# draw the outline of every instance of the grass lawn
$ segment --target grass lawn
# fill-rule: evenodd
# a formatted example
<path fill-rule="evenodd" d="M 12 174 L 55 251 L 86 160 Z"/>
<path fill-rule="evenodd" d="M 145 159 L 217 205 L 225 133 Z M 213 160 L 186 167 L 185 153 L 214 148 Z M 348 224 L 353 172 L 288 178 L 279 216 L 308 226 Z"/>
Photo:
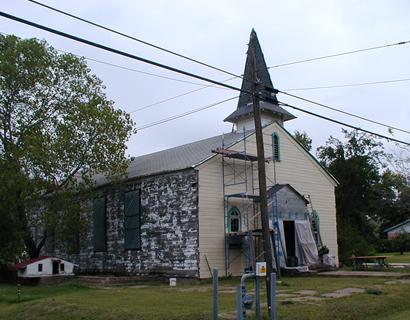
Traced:
<path fill-rule="evenodd" d="M 399 252 L 391 252 L 387 253 L 383 253 L 383 255 L 385 255 L 389 257 L 387 260 L 388 263 L 410 263 L 410 252 L 404 252 L 403 256 L 402 254 L 401 256 Z"/>
<path fill-rule="evenodd" d="M 22 287 L 21 303 L 17 301 L 16 286 L 8 285 L 0 285 L 0 319 L 119 319 L 210 319 L 212 295 L 212 289 L 209 282 L 202 282 L 194 285 L 178 283 L 177 287 L 155 284 L 145 286 L 101 288 L 89 288 L 75 283 L 44 287 Z M 387 319 L 394 320 L 409 319 L 410 311 L 410 283 L 394 283 L 386 284 L 387 279 L 358 278 L 298 277 L 296 278 L 284 278 L 277 288 L 279 293 L 277 306 L 279 319 Z M 239 279 L 221 280 L 219 299 L 221 319 L 235 319 L 235 288 L 239 283 Z M 361 288 L 369 291 L 342 298 L 322 298 L 321 294 L 345 288 Z M 284 303 L 286 296 L 297 295 L 299 290 L 312 290 L 311 296 L 316 297 L 317 300 L 290 302 Z M 368 289 L 378 289 L 378 294 Z"/>

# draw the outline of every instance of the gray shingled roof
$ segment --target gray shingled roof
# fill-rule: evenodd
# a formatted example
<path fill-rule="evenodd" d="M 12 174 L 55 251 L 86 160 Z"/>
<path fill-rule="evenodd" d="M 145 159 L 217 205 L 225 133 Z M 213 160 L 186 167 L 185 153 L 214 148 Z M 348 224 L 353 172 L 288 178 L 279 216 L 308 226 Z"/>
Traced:
<path fill-rule="evenodd" d="M 216 136 L 186 144 L 176 147 L 157 152 L 137 157 L 132 160 L 127 170 L 127 177 L 128 179 L 162 173 L 175 171 L 193 167 L 201 163 L 214 155 L 211 150 L 222 147 L 222 138 L 224 141 L 224 146 L 227 147 L 244 138 L 244 132 L 232 132 L 222 135 Z M 108 183 L 107 179 L 102 175 L 97 175 L 95 178 L 97 185 L 102 185 Z M 248 134 L 252 131 L 249 131 L 245 134 Z"/>
<path fill-rule="evenodd" d="M 277 105 L 272 104 L 261 101 L 260 104 L 260 110 L 263 112 L 268 112 L 280 115 L 283 119 L 283 121 L 291 120 L 297 118 L 289 112 Z M 246 106 L 245 106 L 238 108 L 226 118 L 225 117 L 224 121 L 232 122 L 236 122 L 237 119 L 241 117 L 249 114 L 253 114 L 253 105 L 254 104 L 250 103 Z"/>

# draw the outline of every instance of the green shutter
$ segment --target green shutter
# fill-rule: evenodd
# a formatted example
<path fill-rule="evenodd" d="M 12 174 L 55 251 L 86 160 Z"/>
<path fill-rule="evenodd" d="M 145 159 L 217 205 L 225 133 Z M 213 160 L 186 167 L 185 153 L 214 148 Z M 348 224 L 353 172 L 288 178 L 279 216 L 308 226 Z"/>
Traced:
<path fill-rule="evenodd" d="M 280 161 L 280 143 L 279 136 L 275 131 L 272 135 L 272 152 L 273 160 L 276 161 Z"/>
<path fill-rule="evenodd" d="M 135 249 L 139 249 L 141 245 L 140 240 L 140 196 L 139 191 L 131 191 L 125 193 L 124 198 L 124 245 L 125 249 L 130 250 Z"/>
<path fill-rule="evenodd" d="M 99 198 L 95 198 L 93 202 L 93 220 L 94 224 L 93 233 L 94 251 L 106 251 L 106 197 L 101 197 Z"/>

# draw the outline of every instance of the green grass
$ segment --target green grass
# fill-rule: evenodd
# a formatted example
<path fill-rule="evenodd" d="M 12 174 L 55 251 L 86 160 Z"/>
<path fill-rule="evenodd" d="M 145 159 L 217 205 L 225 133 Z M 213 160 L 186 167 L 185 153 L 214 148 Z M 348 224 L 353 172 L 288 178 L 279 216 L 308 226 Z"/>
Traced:
<path fill-rule="evenodd" d="M 204 282 L 192 285 L 178 283 L 178 287 L 171 287 L 160 284 L 151 284 L 146 287 L 89 288 L 75 284 L 68 284 L 44 287 L 21 287 L 21 302 L 17 301 L 16 286 L 8 285 L 0 285 L 0 319 L 38 319 L 42 320 L 57 319 L 61 320 L 70 319 L 142 319 L 209 319 L 211 312 L 212 290 L 210 282 Z M 345 298 L 331 299 L 315 302 L 296 302 L 284 305 L 278 300 L 278 316 L 280 320 L 301 319 L 387 319 L 396 320 L 407 319 L 410 311 L 410 284 L 384 284 L 387 279 L 357 278 L 298 277 L 300 278 L 283 278 L 281 283 L 276 286 L 279 292 L 293 293 L 303 289 L 315 290 L 318 296 L 323 293 L 349 287 L 357 287 L 367 289 L 378 287 L 382 292 L 381 296 L 366 293 L 353 295 Z M 221 280 L 219 298 L 221 315 L 235 316 L 235 288 L 239 283 L 239 279 Z M 262 301 L 265 301 L 264 291 L 262 291 Z"/>
<path fill-rule="evenodd" d="M 392 252 L 394 253 L 388 252 L 390 253 L 384 253 L 382 254 L 388 256 L 387 261 L 389 263 L 410 263 L 410 252 L 404 252 L 403 256 L 402 254 L 401 256 L 399 252 Z"/>

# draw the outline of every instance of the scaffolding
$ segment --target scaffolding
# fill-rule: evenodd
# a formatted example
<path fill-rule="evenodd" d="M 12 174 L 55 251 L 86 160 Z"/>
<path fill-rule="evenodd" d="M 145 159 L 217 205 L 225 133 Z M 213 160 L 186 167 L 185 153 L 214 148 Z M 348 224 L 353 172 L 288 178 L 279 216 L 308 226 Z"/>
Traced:
<path fill-rule="evenodd" d="M 223 193 L 224 195 L 224 228 L 225 232 L 224 236 L 225 276 L 228 276 L 231 265 L 238 258 L 243 255 L 245 259 L 245 270 L 255 270 L 255 261 L 259 258 L 261 246 L 258 239 L 262 236 L 260 225 L 259 196 L 256 192 L 258 188 L 255 187 L 255 163 L 258 159 L 256 155 L 249 154 L 247 148 L 247 132 L 243 128 L 242 146 L 241 150 L 233 150 L 226 148 L 224 138 L 222 140 L 222 147 L 211 151 L 222 156 Z M 235 228 L 232 228 L 231 219 L 231 215 L 233 208 L 237 208 L 241 214 L 240 219 L 240 223 L 235 224 Z M 239 254 L 233 255 L 232 252 L 239 248 Z"/>

